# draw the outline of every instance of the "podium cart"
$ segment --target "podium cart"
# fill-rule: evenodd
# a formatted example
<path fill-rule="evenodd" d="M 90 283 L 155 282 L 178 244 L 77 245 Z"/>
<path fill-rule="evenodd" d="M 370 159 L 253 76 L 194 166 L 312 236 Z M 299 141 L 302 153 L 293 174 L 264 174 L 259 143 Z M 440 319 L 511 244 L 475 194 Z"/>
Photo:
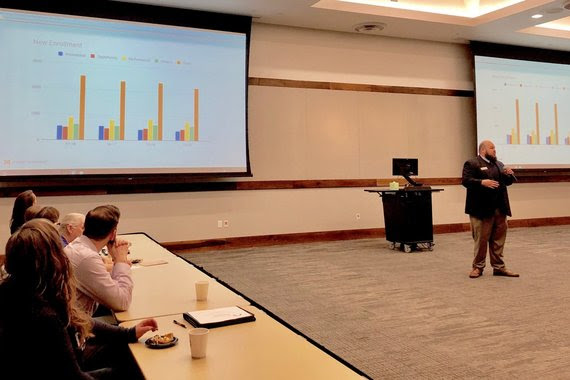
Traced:
<path fill-rule="evenodd" d="M 426 248 L 433 251 L 433 232 L 432 201 L 431 199 L 432 193 L 442 191 L 444 189 L 432 189 L 429 187 L 412 187 L 414 186 L 396 190 L 384 189 L 366 189 L 365 191 L 372 193 L 377 193 L 382 199 L 385 225 L 386 239 L 390 244 L 391 249 L 399 248 L 407 252 L 421 248 Z"/>

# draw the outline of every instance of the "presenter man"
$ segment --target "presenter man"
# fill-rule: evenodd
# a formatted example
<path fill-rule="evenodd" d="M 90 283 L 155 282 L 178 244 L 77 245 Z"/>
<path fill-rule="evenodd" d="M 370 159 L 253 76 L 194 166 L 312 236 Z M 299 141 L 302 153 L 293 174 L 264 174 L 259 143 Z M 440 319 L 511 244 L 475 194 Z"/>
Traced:
<path fill-rule="evenodd" d="M 506 269 L 503 259 L 503 252 L 507 231 L 507 216 L 511 216 L 511 213 L 507 189 L 516 179 L 513 170 L 504 166 L 502 162 L 497 160 L 495 145 L 488 139 L 479 144 L 479 155 L 475 158 L 469 160 L 464 163 L 462 177 L 462 184 L 467 190 L 465 212 L 469 214 L 474 242 L 474 259 L 472 265 L 472 270 L 469 275 L 470 278 L 478 278 L 483 274 L 488 246 L 491 265 L 495 276 L 519 277 L 519 274 Z"/>

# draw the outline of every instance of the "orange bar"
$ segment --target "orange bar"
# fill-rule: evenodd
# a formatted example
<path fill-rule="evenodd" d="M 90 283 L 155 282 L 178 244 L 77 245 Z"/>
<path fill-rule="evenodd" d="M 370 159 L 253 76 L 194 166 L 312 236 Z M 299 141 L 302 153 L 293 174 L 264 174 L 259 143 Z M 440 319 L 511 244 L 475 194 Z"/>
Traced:
<path fill-rule="evenodd" d="M 109 128 L 105 128 L 104 131 L 104 140 L 109 140 Z"/>
<path fill-rule="evenodd" d="M 68 127 L 63 127 L 62 130 L 62 140 L 67 140 L 68 138 Z"/>
<path fill-rule="evenodd" d="M 540 144 L 540 140 L 539 121 L 539 104 L 537 103 L 535 103 L 535 107 L 536 123 L 536 143 L 537 145 Z"/>
<path fill-rule="evenodd" d="M 520 144 L 520 122 L 519 103 L 519 99 L 516 99 L 515 105 L 516 109 L 516 143 L 519 144 Z"/>
<path fill-rule="evenodd" d="M 85 122 L 85 107 L 86 85 L 86 76 L 81 74 L 80 79 L 80 91 L 79 114 L 79 133 L 78 140 L 84 140 Z"/>
<path fill-rule="evenodd" d="M 157 138 L 160 142 L 161 141 L 163 136 L 163 83 L 159 83 L 158 86 L 158 134 Z"/>
<path fill-rule="evenodd" d="M 559 136 L 558 123 L 558 119 L 557 104 L 554 104 L 554 113 L 555 131 L 555 137 L 554 142 L 557 146 L 559 143 Z"/>
<path fill-rule="evenodd" d="M 199 89 L 194 89 L 194 137 L 193 141 L 198 141 L 199 137 Z"/>
<path fill-rule="evenodd" d="M 121 80 L 120 85 L 120 119 L 119 123 L 120 129 L 120 140 L 124 140 L 125 138 L 125 109 L 126 87 L 126 82 Z"/>
<path fill-rule="evenodd" d="M 148 141 L 148 129 L 144 129 L 143 132 L 143 139 L 144 141 Z"/>
<path fill-rule="evenodd" d="M 180 141 L 186 141 L 185 139 L 186 135 L 185 134 L 185 130 L 180 130 Z"/>

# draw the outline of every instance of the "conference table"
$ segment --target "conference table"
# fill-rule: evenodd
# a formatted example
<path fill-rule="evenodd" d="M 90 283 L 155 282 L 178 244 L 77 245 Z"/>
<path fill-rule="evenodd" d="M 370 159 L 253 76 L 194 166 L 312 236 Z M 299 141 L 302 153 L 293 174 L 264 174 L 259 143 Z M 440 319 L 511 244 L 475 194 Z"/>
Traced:
<path fill-rule="evenodd" d="M 120 238 L 128 241 L 132 244 L 130 248 L 130 259 L 142 259 L 141 264 L 133 264 L 131 269 L 134 285 L 131 305 L 127 311 L 115 313 L 115 318 L 120 322 L 172 314 L 180 314 L 184 312 L 230 306 L 245 306 L 250 304 L 248 301 L 174 254 L 165 249 L 144 233 L 121 235 Z M 209 281 L 208 301 L 197 301 L 195 293 L 195 281 L 205 280 Z M 142 264 L 160 262 L 161 264 L 146 266 Z"/>
<path fill-rule="evenodd" d="M 306 379 L 362 379 L 363 377 L 331 356 L 327 354 L 262 311 L 253 306 L 242 307 L 255 315 L 257 321 L 209 329 L 206 358 L 192 360 L 187 330 L 192 327 L 182 319 L 181 315 L 164 316 L 156 318 L 159 328 L 157 332 L 145 334 L 138 343 L 130 344 L 131 351 L 146 379 L 230 379 L 234 380 L 277 379 L 301 380 Z M 180 340 L 175 346 L 159 350 L 146 348 L 144 341 L 153 335 L 171 333 Z M 133 327 L 138 321 L 123 322 L 120 326 Z M 189 327 L 185 329 L 173 323 L 173 318 Z"/>
<path fill-rule="evenodd" d="M 156 332 L 145 334 L 138 342 L 129 345 L 132 353 L 146 379 L 150 380 L 159 379 L 248 379 L 363 379 L 360 374 L 314 345 L 305 338 L 287 327 L 250 303 L 244 298 L 195 267 L 164 248 L 144 233 L 120 234 L 121 239 L 131 242 L 129 259 L 142 259 L 141 263 L 131 266 L 134 285 L 132 304 L 127 311 L 114 313 L 121 326 L 132 327 L 145 318 L 155 318 L 159 328 Z M 206 357 L 201 359 L 191 359 L 188 332 L 191 327 L 183 318 L 182 313 L 189 311 L 211 309 L 238 305 L 256 316 L 256 321 L 210 329 Z M 143 342 L 154 334 L 173 333 L 179 340 L 175 346 L 159 350 L 148 348 Z M 208 301 L 196 301 L 195 284 L 198 280 L 209 280 Z M 175 324 L 173 320 L 183 323 L 187 328 Z"/>

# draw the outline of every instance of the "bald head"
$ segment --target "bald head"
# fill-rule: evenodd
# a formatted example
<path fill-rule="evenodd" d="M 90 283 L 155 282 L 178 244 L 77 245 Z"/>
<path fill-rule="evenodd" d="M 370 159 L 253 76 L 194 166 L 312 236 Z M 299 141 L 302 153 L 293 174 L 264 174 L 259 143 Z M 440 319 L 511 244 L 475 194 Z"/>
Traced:
<path fill-rule="evenodd" d="M 489 140 L 483 140 L 479 145 L 479 155 L 486 158 L 487 159 L 494 162 L 496 159 L 496 150 L 495 146 L 493 142 Z"/>

